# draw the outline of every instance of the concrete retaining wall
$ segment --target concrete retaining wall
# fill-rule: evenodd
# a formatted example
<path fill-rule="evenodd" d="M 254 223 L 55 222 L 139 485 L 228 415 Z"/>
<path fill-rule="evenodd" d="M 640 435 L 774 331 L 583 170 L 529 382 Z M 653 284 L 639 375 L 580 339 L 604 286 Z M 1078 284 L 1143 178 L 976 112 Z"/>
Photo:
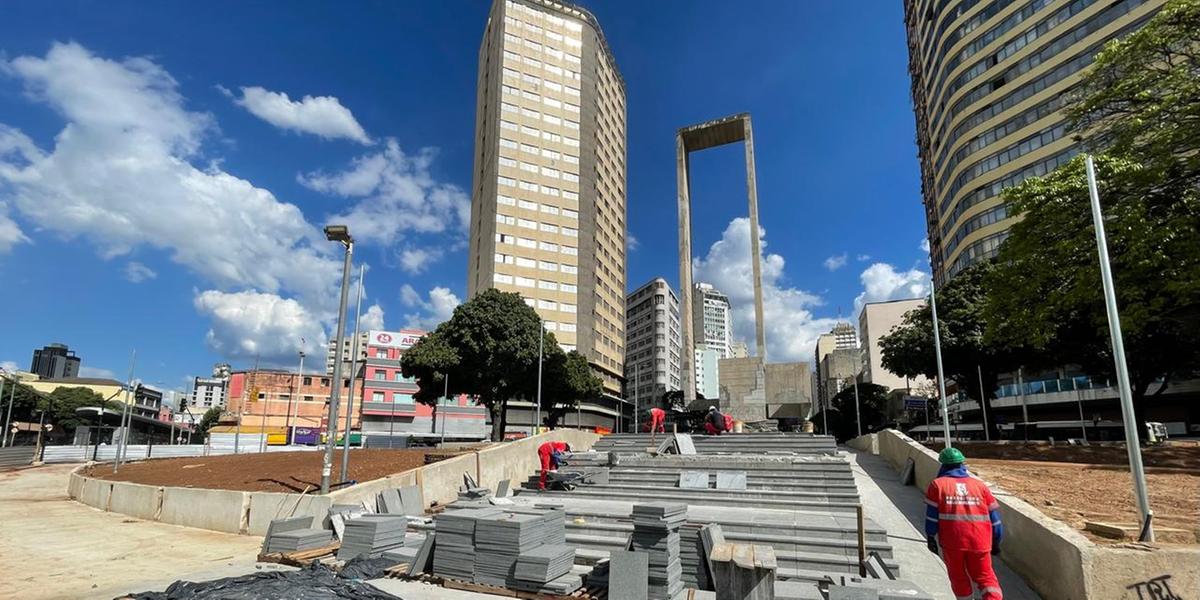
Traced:
<path fill-rule="evenodd" d="M 167 487 L 163 490 L 162 508 L 160 518 L 162 522 L 191 527 L 231 533 L 243 533 L 246 528 L 246 522 L 249 505 L 249 493 L 237 491 Z"/>
<path fill-rule="evenodd" d="M 1044 598 L 1068 600 L 1139 600 L 1171 597 L 1161 592 L 1167 586 L 1180 598 L 1200 597 L 1200 546 L 1126 544 L 1122 546 L 1097 545 L 1064 523 L 1051 519 L 1026 502 L 999 489 L 993 488 L 1000 507 L 1006 535 L 1002 544 L 1003 560 Z M 915 484 L 924 490 L 936 475 L 938 467 L 937 454 L 901 433 L 891 429 L 876 434 L 878 453 L 899 471 L 910 457 L 915 463 Z M 1153 589 L 1161 593 L 1157 596 L 1151 595 Z"/>
<path fill-rule="evenodd" d="M 152 486 L 122 482 L 113 482 L 108 507 L 109 511 L 119 513 L 146 520 L 157 520 L 162 506 L 163 488 L 158 486 Z"/>
<path fill-rule="evenodd" d="M 847 441 L 846 445 L 857 450 L 864 452 L 868 452 L 874 455 L 879 455 L 878 434 L 868 434 Z"/>
<path fill-rule="evenodd" d="M 426 509 L 434 502 L 445 504 L 456 500 L 463 474 L 470 474 L 481 486 L 494 488 L 500 480 L 509 479 L 517 486 L 539 467 L 536 448 L 545 441 L 566 441 L 579 450 L 588 450 L 600 436 L 592 433 L 564 429 L 545 433 L 526 439 L 502 444 L 334 492 L 327 496 L 150 486 L 123 482 L 111 482 L 89 478 L 81 474 L 82 466 L 70 475 L 67 495 L 80 502 L 99 509 L 129 515 L 137 518 L 231 533 L 264 534 L 271 519 L 298 515 L 312 515 L 324 521 L 332 504 L 373 503 L 377 494 L 384 489 L 415 485 L 421 488 Z"/>
<path fill-rule="evenodd" d="M 260 492 L 248 493 L 249 498 L 247 507 L 248 511 L 246 533 L 253 535 L 265 535 L 269 524 L 272 520 L 296 516 L 315 516 L 314 526 L 320 526 L 326 521 L 333 499 L 329 496 Z"/>

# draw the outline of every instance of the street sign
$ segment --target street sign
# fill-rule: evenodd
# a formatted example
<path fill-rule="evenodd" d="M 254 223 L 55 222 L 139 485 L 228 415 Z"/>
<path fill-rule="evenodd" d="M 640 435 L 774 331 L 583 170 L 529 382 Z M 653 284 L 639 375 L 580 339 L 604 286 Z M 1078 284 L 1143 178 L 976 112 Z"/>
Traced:
<path fill-rule="evenodd" d="M 922 410 L 926 407 L 927 399 L 922 397 L 914 396 L 906 396 L 904 399 L 904 408 L 907 410 Z"/>

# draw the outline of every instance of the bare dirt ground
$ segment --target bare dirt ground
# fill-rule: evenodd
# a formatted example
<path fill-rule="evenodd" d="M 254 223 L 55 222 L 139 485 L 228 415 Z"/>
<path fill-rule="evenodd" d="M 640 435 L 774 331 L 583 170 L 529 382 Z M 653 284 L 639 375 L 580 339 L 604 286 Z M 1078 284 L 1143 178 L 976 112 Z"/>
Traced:
<path fill-rule="evenodd" d="M 1133 493 L 1126 451 L 1123 446 L 1070 446 L 964 443 L 959 446 L 967 457 L 968 467 L 985 479 L 1028 502 L 1046 514 L 1082 531 L 1086 520 L 1114 523 L 1135 524 L 1139 519 Z M 1155 525 L 1182 529 L 1200 536 L 1200 445 L 1170 445 L 1142 449 Z M 1112 544 L 1115 540 L 1084 532 L 1090 539 Z"/>
<path fill-rule="evenodd" d="M 323 451 L 300 451 L 244 454 L 140 461 L 121 466 L 119 474 L 113 475 L 111 465 L 98 465 L 90 468 L 87 475 L 102 479 L 165 486 L 275 492 L 300 492 L 320 488 Z M 444 450 L 427 450 L 353 449 L 350 454 L 348 479 L 363 482 L 425 465 L 427 453 L 444 459 L 453 454 Z M 340 474 L 341 450 L 334 453 L 334 475 Z"/>

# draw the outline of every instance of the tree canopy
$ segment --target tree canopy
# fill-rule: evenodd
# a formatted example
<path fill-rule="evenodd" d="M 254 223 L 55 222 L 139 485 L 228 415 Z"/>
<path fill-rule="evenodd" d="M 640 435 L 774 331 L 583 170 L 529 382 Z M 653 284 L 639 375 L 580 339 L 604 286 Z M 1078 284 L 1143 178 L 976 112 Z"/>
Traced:
<path fill-rule="evenodd" d="M 598 399 L 603 395 L 602 383 L 592 370 L 586 358 L 576 350 L 565 353 L 557 352 L 544 365 L 542 402 L 541 406 L 547 427 L 555 428 L 564 414 L 580 405 L 580 402 Z"/>
<path fill-rule="evenodd" d="M 581 399 L 589 398 L 600 384 L 598 380 L 588 381 L 579 366 L 586 363 L 585 357 L 571 358 L 564 353 L 553 334 L 544 330 L 540 316 L 517 294 L 488 289 L 455 309 L 453 316 L 419 341 L 402 355 L 401 366 L 403 376 L 416 378 L 419 390 L 414 399 L 427 404 L 436 404 L 447 388 L 451 395 L 466 394 L 475 397 L 477 403 L 488 408 L 492 418 L 492 440 L 500 440 L 503 436 L 507 403 L 511 399 L 535 400 L 536 395 L 539 341 L 541 335 L 543 363 L 543 407 L 554 421 Z"/>
<path fill-rule="evenodd" d="M 210 428 L 218 423 L 223 410 L 218 407 L 213 407 L 206 411 L 196 425 L 194 433 L 202 439 L 206 436 Z"/>
<path fill-rule="evenodd" d="M 856 410 L 854 385 L 849 385 L 837 393 L 830 401 L 831 408 L 826 418 L 831 432 L 840 442 L 857 437 L 859 414 L 855 411 L 861 411 L 862 430 L 864 434 L 879 430 L 886 422 L 886 408 L 889 389 L 885 386 L 869 383 L 858 383 L 858 405 Z"/>

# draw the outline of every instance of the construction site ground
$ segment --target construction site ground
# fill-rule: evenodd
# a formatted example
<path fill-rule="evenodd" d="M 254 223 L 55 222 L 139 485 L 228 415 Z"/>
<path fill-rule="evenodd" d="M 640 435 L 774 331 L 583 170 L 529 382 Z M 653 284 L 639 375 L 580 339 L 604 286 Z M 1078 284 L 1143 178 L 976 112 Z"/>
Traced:
<path fill-rule="evenodd" d="M 1070 525 L 1098 543 L 1117 543 L 1121 540 L 1100 536 L 1084 529 L 1085 521 L 1134 525 L 1139 519 L 1124 445 L 1085 446 L 965 443 L 959 445 L 968 458 L 968 466 L 980 476 L 1028 502 L 1049 516 Z M 1200 446 L 1185 443 L 1143 448 L 1143 457 L 1155 525 L 1191 531 L 1193 535 L 1177 534 L 1163 539 L 1179 543 L 1200 542 L 1200 524 L 1196 521 L 1200 510 Z"/>
<path fill-rule="evenodd" d="M 103 479 L 161 486 L 276 492 L 301 492 L 319 489 L 324 452 L 318 451 L 250 453 L 204 457 L 161 459 L 136 462 L 123 465 L 115 475 L 111 465 L 98 465 L 87 470 L 87 475 Z M 443 458 L 454 455 L 454 451 L 420 449 L 352 449 L 348 479 L 363 482 L 425 465 L 428 455 Z M 341 462 L 341 450 L 334 453 L 334 473 L 338 473 Z"/>

